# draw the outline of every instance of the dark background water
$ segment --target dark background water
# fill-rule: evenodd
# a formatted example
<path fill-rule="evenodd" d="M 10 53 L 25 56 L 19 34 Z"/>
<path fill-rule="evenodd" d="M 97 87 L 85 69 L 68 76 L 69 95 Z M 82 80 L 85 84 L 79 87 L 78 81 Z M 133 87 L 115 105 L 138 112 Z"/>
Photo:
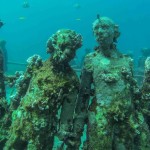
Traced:
<path fill-rule="evenodd" d="M 92 33 L 92 24 L 95 19 L 97 14 L 100 14 L 100 16 L 106 16 L 112 19 L 120 26 L 121 36 L 118 41 L 118 48 L 124 53 L 128 53 L 128 51 L 132 51 L 135 59 L 139 57 L 140 53 L 140 49 L 144 47 L 150 47 L 150 0 L 28 0 L 30 7 L 28 8 L 23 8 L 22 5 L 25 0 L 0 0 L 0 19 L 4 21 L 5 25 L 0 29 L 0 39 L 3 39 L 7 41 L 7 45 L 8 57 L 9 61 L 13 61 L 22 63 L 26 62 L 26 59 L 34 54 L 40 54 L 44 60 L 50 56 L 46 54 L 46 42 L 49 37 L 59 29 L 63 28 L 67 28 L 75 30 L 83 35 L 83 46 L 77 53 L 78 57 L 83 56 L 85 48 L 89 48 L 93 49 L 96 44 L 94 37 Z"/>

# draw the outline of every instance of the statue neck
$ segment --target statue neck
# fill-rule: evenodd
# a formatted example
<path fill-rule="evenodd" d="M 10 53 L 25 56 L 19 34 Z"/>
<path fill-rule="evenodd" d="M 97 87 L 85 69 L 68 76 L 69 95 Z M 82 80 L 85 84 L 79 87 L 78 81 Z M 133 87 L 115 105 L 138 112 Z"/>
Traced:
<path fill-rule="evenodd" d="M 100 46 L 100 50 L 103 55 L 107 57 L 117 57 L 118 53 L 117 48 L 116 50 L 116 46 L 115 44 L 108 46 L 107 47 L 105 46 L 106 47 Z"/>

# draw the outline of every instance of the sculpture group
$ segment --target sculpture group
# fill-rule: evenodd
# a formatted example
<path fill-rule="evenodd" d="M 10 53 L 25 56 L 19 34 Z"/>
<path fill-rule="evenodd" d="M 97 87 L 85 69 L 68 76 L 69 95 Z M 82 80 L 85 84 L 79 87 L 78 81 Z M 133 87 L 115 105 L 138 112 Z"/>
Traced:
<path fill-rule="evenodd" d="M 93 52 L 86 55 L 84 59 L 84 64 L 81 73 L 81 79 L 79 79 L 75 72 L 68 63 L 75 57 L 76 52 L 82 45 L 82 36 L 74 31 L 67 29 L 62 29 L 58 31 L 49 38 L 47 42 L 47 53 L 50 53 L 50 58 L 43 62 L 41 57 L 37 55 L 30 57 L 27 61 L 27 68 L 23 73 L 18 72 L 13 76 L 8 76 L 4 74 L 4 57 L 2 48 L 0 52 L 0 125 L 1 129 L 0 134 L 0 148 L 7 150 L 80 150 L 82 144 L 82 149 L 87 150 L 150 150 L 150 144 L 149 110 L 150 92 L 150 57 L 147 58 L 145 64 L 145 74 L 142 87 L 139 88 L 133 74 L 133 61 L 130 57 L 119 52 L 117 48 L 117 40 L 120 35 L 119 28 L 112 20 L 106 17 L 98 17 L 93 24 L 93 32 L 98 45 Z M 15 92 L 11 96 L 9 105 L 7 101 L 5 85 L 6 84 L 15 85 Z M 84 143 L 81 139 L 85 125 L 87 125 L 86 136 Z"/>

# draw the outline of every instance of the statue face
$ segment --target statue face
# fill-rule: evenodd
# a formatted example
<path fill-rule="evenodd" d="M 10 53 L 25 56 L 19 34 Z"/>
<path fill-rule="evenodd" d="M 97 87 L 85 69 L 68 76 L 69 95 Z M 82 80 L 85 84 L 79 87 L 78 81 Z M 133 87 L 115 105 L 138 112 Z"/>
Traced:
<path fill-rule="evenodd" d="M 109 45 L 113 43 L 114 35 L 114 31 L 112 27 L 113 26 L 111 26 L 107 24 L 101 23 L 98 29 L 97 41 L 102 45 Z"/>
<path fill-rule="evenodd" d="M 97 41 L 102 47 L 111 47 L 109 46 L 113 44 L 113 43 L 120 34 L 118 30 L 118 26 L 114 24 L 114 22 L 110 19 L 106 17 L 102 17 L 98 19 L 93 23 L 93 31 Z"/>
<path fill-rule="evenodd" d="M 54 58 L 55 54 L 53 55 L 53 59 L 55 59 L 55 63 L 56 61 L 56 59 L 58 64 L 63 63 L 67 63 L 71 61 L 75 56 L 75 51 L 68 48 L 65 48 L 62 52 L 61 50 L 59 54 L 56 54 L 58 55 Z"/>
<path fill-rule="evenodd" d="M 81 35 L 76 33 L 75 31 L 67 29 L 63 29 L 59 30 L 53 35 L 48 39 L 47 44 L 47 53 L 51 53 L 51 57 L 54 62 L 54 63 L 59 64 L 63 63 L 67 63 L 72 60 L 75 56 L 76 50 L 82 46 L 82 39 Z"/>
<path fill-rule="evenodd" d="M 52 58 L 56 64 L 64 64 L 70 62 L 75 56 L 75 52 L 77 51 L 73 50 L 69 49 L 70 48 L 65 48 L 64 50 L 60 50 L 54 51 L 53 55 L 52 53 Z"/>

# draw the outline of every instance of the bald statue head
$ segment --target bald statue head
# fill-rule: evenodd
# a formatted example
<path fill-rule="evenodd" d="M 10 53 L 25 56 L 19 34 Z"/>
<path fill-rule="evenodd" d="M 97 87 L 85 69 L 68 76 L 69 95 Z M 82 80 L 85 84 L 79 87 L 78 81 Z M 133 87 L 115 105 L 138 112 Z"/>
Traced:
<path fill-rule="evenodd" d="M 112 46 L 114 42 L 115 43 L 116 42 L 118 37 L 119 37 L 120 34 L 118 25 L 115 24 L 112 20 L 107 17 L 101 17 L 97 19 L 96 19 L 93 24 L 93 32 L 97 42 L 102 46 L 100 47 L 107 48 L 108 48 Z"/>
<path fill-rule="evenodd" d="M 58 64 L 63 63 L 67 63 L 72 60 L 75 56 L 76 50 L 82 46 L 82 39 L 81 35 L 72 30 L 66 29 L 63 29 L 59 30 L 48 39 L 47 44 L 47 53 L 50 53 L 51 55 L 51 57 L 54 63 Z"/>

